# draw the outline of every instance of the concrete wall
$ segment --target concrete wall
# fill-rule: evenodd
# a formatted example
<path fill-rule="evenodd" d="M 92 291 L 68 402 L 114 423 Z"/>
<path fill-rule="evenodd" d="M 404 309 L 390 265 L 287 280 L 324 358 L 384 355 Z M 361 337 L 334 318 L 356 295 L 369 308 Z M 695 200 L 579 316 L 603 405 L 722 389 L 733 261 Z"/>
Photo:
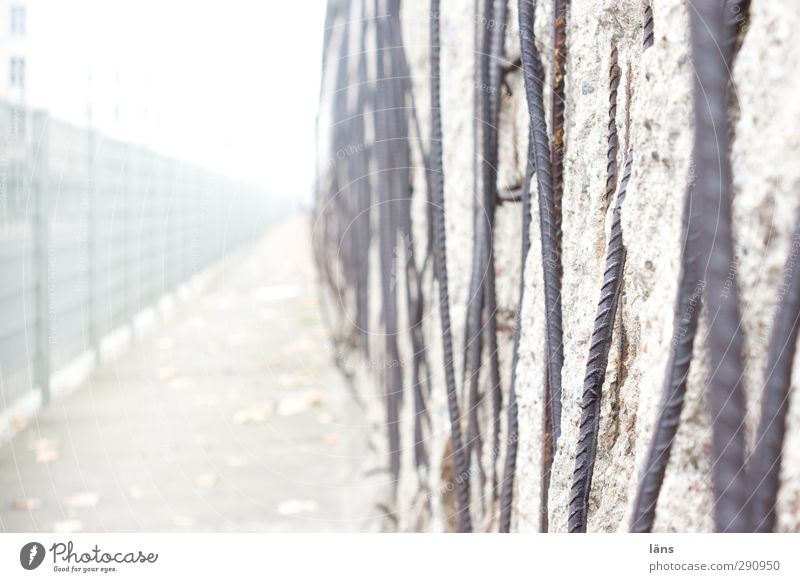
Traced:
<path fill-rule="evenodd" d="M 626 142 L 636 155 L 623 212 L 624 241 L 628 252 L 614 341 L 603 391 L 599 443 L 589 510 L 588 531 L 625 531 L 657 409 L 671 344 L 673 311 L 681 253 L 681 207 L 691 171 L 693 70 L 689 42 L 688 9 L 685 0 L 652 0 L 656 43 L 645 52 L 641 43 L 646 0 L 582 0 L 569 8 L 563 213 L 563 313 L 565 354 L 562 431 L 550 484 L 549 530 L 564 531 L 576 446 L 583 378 L 604 266 L 610 216 L 605 201 L 609 66 L 612 43 L 616 44 L 621 75 L 617 121 L 620 138 L 620 169 Z M 800 81 L 797 77 L 800 49 L 791 36 L 800 24 L 800 6 L 793 0 L 754 0 L 742 47 L 733 72 L 735 87 L 733 152 L 735 237 L 738 260 L 734 268 L 742 292 L 747 351 L 745 355 L 750 438 L 756 425 L 767 343 L 800 191 Z M 473 192 L 473 122 L 475 6 L 468 0 L 441 1 L 444 162 L 451 305 L 458 383 L 461 387 L 463 334 L 472 256 Z M 398 520 L 386 520 L 396 529 L 436 531 L 453 528 L 452 468 L 444 463 L 450 438 L 443 375 L 437 292 L 429 268 L 425 273 L 425 333 L 434 381 L 428 404 L 433 423 L 426 442 L 432 463 L 428 476 L 415 472 L 410 451 L 413 440 L 411 397 L 405 397 L 402 432 L 406 446 L 398 498 L 389 502 Z M 544 315 L 537 204 L 530 231 L 532 246 L 526 266 L 518 388 L 520 433 L 513 527 L 520 531 L 538 531 L 541 493 Z M 701 323 L 683 414 L 657 510 L 656 531 L 712 531 L 710 421 L 703 392 L 706 370 L 705 325 Z M 419 248 L 424 248 L 427 206 L 421 151 L 429 136 L 429 3 L 407 1 L 401 7 L 404 38 L 422 138 L 411 148 L 417 165 L 413 219 Z M 495 235 L 503 393 L 509 390 L 514 315 L 518 300 L 520 205 L 506 202 L 498 210 Z M 499 181 L 501 188 L 521 185 L 527 147 L 527 110 L 520 71 L 510 73 L 501 100 Z M 778 507 L 780 531 L 800 531 L 800 400 L 792 394 Z M 498 510 L 489 481 L 481 491 L 479 474 L 471 475 L 475 530 L 496 531 Z M 551 55 L 551 2 L 538 2 L 536 32 L 549 86 Z M 516 1 L 510 1 L 505 56 L 512 62 L 519 53 Z M 358 389 L 380 407 L 376 374 L 359 374 Z M 489 442 L 489 398 L 480 404 L 484 442 Z M 492 465 L 491 447 L 485 446 L 484 467 Z M 625 117 L 631 117 L 630 135 L 625 132 Z"/>

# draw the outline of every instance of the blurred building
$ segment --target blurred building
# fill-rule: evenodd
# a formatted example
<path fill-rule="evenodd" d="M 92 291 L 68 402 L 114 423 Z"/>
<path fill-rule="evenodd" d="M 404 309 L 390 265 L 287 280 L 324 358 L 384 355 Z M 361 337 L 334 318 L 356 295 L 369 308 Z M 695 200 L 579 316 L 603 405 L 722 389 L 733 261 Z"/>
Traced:
<path fill-rule="evenodd" d="M 0 0 L 0 46 L 0 99 L 15 105 L 25 105 L 27 96 L 28 66 L 29 59 L 28 48 L 28 0 Z"/>

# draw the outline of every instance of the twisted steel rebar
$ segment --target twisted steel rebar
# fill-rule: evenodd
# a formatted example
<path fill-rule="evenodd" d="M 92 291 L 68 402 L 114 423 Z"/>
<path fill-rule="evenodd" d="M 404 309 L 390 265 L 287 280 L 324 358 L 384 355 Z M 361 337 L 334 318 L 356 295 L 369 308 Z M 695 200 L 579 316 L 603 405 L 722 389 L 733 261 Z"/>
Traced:
<path fill-rule="evenodd" d="M 618 178 L 618 155 L 619 143 L 616 117 L 617 113 L 618 91 L 621 75 L 621 70 L 618 64 L 618 50 L 616 44 L 612 42 L 609 70 L 609 117 L 607 133 L 607 176 L 604 206 L 604 211 L 611 202 L 612 196 L 616 190 Z"/>
<path fill-rule="evenodd" d="M 800 215 L 791 239 L 790 249 L 783 272 L 768 351 L 760 419 L 756 434 L 756 444 L 750 456 L 748 471 L 748 512 L 752 518 L 753 531 L 763 533 L 774 531 L 776 522 L 776 504 L 780 481 L 780 474 L 793 366 L 800 323 L 800 277 L 797 273 L 800 256 Z"/>
<path fill-rule="evenodd" d="M 672 347 L 656 422 L 650 445 L 643 475 L 638 486 L 630 528 L 630 532 L 650 532 L 653 526 L 657 502 L 670 456 L 671 447 L 678 430 L 701 308 L 703 290 L 705 285 L 702 279 L 698 243 L 700 214 L 699 205 L 695 202 L 691 185 L 686 192 L 683 213 L 683 230 L 684 250 L 682 255 L 677 298 L 674 309 Z"/>
<path fill-rule="evenodd" d="M 400 209 L 400 228 L 403 244 L 405 266 L 406 298 L 412 353 L 412 389 L 414 401 L 414 442 L 415 464 L 418 470 L 427 470 L 429 463 L 423 431 L 423 421 L 430 421 L 425 400 L 425 394 L 429 385 L 429 374 L 425 341 L 422 328 L 423 310 L 422 279 L 418 271 L 411 213 L 411 204 L 413 193 L 410 177 L 410 118 L 416 114 L 411 92 L 409 67 L 406 60 L 400 18 L 400 0 L 388 0 L 388 18 L 392 78 L 396 87 L 393 93 L 396 99 L 394 113 L 401 128 L 401 141 L 398 145 L 400 156 L 399 165 L 402 169 Z"/>
<path fill-rule="evenodd" d="M 741 34 L 745 29 L 749 15 L 750 0 L 724 0 L 723 15 L 723 26 L 722 41 L 720 44 L 720 49 L 729 68 L 731 67 L 738 50 L 741 38 Z"/>
<path fill-rule="evenodd" d="M 705 296 L 709 326 L 708 337 L 710 373 L 707 383 L 708 400 L 712 421 L 713 484 L 715 501 L 715 529 L 720 532 L 745 532 L 752 528 L 746 505 L 747 489 L 745 474 L 745 401 L 742 357 L 744 344 L 733 244 L 731 198 L 732 185 L 729 152 L 727 108 L 729 69 L 725 57 L 719 49 L 725 34 L 725 19 L 721 6 L 713 2 L 691 0 L 690 15 L 692 50 L 695 72 L 694 93 L 696 185 L 695 191 L 701 214 L 699 242 L 701 263 L 707 265 L 705 275 L 707 286 Z"/>
<path fill-rule="evenodd" d="M 566 100 L 565 95 L 565 85 L 567 54 L 567 10 L 568 0 L 553 0 L 553 24 L 551 98 L 551 144 L 553 195 L 556 205 L 556 230 L 561 233 L 561 202 L 563 191 L 564 130 Z M 560 432 L 560 400 L 557 405 L 559 413 L 554 419 L 553 428 L 555 432 Z M 560 395 L 560 381 L 558 386 L 553 388 L 553 396 Z"/>
<path fill-rule="evenodd" d="M 539 53 L 535 43 L 534 22 L 536 5 L 534 0 L 520 0 L 518 7 L 523 74 L 529 113 L 529 140 L 528 163 L 523 199 L 530 198 L 530 187 L 534 171 L 536 176 L 539 208 L 545 299 L 546 331 L 546 360 L 545 401 L 553 422 L 552 430 L 547 436 L 554 447 L 560 433 L 560 403 L 561 369 L 563 365 L 563 352 L 561 318 L 561 271 L 560 238 L 557 223 L 557 202 L 553 193 L 552 177 L 550 171 L 551 161 L 543 101 L 543 83 L 544 75 Z M 518 435 L 512 429 L 517 425 L 516 384 L 516 362 L 518 358 L 519 338 L 515 336 L 515 360 L 512 371 L 512 383 L 509 399 L 509 430 L 501 502 L 500 531 L 509 531 Z M 523 264 L 529 250 L 528 229 L 530 222 L 530 201 L 527 210 L 523 205 Z M 519 335 L 519 325 L 515 333 Z"/>
<path fill-rule="evenodd" d="M 492 235 L 490 220 L 492 197 L 491 191 L 497 177 L 491 173 L 496 167 L 496 152 L 492 148 L 493 139 L 491 134 L 497 129 L 493 121 L 494 105 L 492 99 L 493 86 L 491 76 L 494 36 L 488 25 L 494 13 L 494 0 L 483 0 L 482 12 L 476 21 L 476 39 L 481 42 L 477 63 L 478 80 L 475 93 L 477 108 L 481 159 L 478 163 L 479 189 L 475 193 L 473 217 L 474 235 L 472 268 L 465 326 L 464 372 L 462 393 L 466 403 L 467 425 L 466 454 L 468 472 L 472 467 L 473 445 L 480 465 L 481 446 L 477 406 L 483 344 L 482 314 L 484 310 L 487 290 L 485 282 L 487 274 Z"/>
<path fill-rule="evenodd" d="M 382 0 L 375 0 L 376 79 L 376 106 L 374 112 L 374 124 L 376 137 L 379 209 L 379 250 L 381 273 L 382 307 L 382 317 L 384 325 L 384 364 L 381 371 L 385 375 L 387 424 L 391 476 L 393 480 L 393 489 L 396 494 L 400 473 L 400 461 L 401 457 L 399 409 L 403 386 L 403 382 L 398 345 L 397 278 L 396 265 L 398 230 L 399 200 L 408 194 L 403 192 L 403 159 L 397 153 L 398 143 L 404 143 L 396 113 L 398 93 L 391 65 L 387 66 L 388 56 L 392 50 L 389 28 L 391 24 L 381 8 Z M 407 183 L 407 161 L 404 179 Z"/>
<path fill-rule="evenodd" d="M 430 66 L 431 121 L 430 170 L 429 175 L 432 181 L 431 193 L 434 222 L 434 271 L 439 287 L 443 361 L 447 394 L 455 472 L 455 487 L 458 499 L 459 531 L 470 532 L 472 528 L 469 510 L 469 476 L 466 470 L 466 461 L 460 426 L 461 419 L 455 381 L 447 272 L 446 237 L 441 109 L 440 64 L 440 0 L 431 0 L 430 9 L 430 37 L 431 53 Z"/>
<path fill-rule="evenodd" d="M 485 117 L 483 132 L 484 153 L 483 208 L 486 217 L 477 221 L 482 226 L 483 250 L 483 275 L 478 282 L 482 289 L 482 311 L 484 315 L 485 327 L 477 333 L 485 334 L 489 363 L 489 391 L 493 405 L 493 428 L 499 431 L 499 421 L 501 394 L 497 332 L 497 305 L 494 248 L 494 229 L 497 200 L 497 175 L 499 138 L 500 92 L 506 23 L 507 0 L 487 1 L 486 9 L 493 8 L 492 19 L 487 19 L 486 23 L 492 23 L 488 55 L 484 61 L 488 71 L 489 99 L 484 101 L 484 113 Z M 478 391 L 479 366 L 470 377 L 468 451 L 474 442 L 476 460 L 482 493 L 487 478 L 482 465 L 482 441 L 478 419 L 478 409 L 480 398 Z"/>
<path fill-rule="evenodd" d="M 631 522 L 631 532 L 648 532 L 652 530 L 658 498 L 669 459 L 671 446 L 678 429 L 686 388 L 686 381 L 693 352 L 693 344 L 698 322 L 703 290 L 706 285 L 701 270 L 698 243 L 700 221 L 699 204 L 693 201 L 693 192 L 690 184 L 685 203 L 683 231 L 686 243 L 682 260 L 682 269 L 674 316 L 673 349 L 670 359 L 662 399 L 643 474 L 638 490 Z M 725 9 L 724 40 L 722 47 L 723 58 L 729 67 L 735 55 L 740 29 L 744 21 L 748 2 L 739 0 L 727 0 Z"/>
<path fill-rule="evenodd" d="M 643 49 L 646 50 L 654 45 L 654 20 L 652 6 L 650 2 L 648 2 L 645 8 L 643 31 Z"/>
<path fill-rule="evenodd" d="M 621 212 L 632 170 L 633 152 L 629 149 L 613 213 L 610 238 L 608 245 L 603 283 L 591 340 L 582 397 L 578 444 L 570 501 L 568 526 L 571 533 L 585 532 L 587 525 L 588 502 L 597 450 L 597 442 L 599 431 L 601 396 L 609 354 L 613 339 L 613 330 L 620 297 L 626 253 L 624 245 L 621 218 Z"/>

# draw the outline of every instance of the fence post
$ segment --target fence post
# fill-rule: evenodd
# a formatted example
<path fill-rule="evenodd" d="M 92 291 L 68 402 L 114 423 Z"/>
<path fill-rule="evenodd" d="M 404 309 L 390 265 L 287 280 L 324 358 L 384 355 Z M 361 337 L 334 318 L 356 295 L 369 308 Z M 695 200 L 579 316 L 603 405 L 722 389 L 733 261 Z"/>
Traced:
<path fill-rule="evenodd" d="M 32 184 L 35 211 L 33 226 L 36 268 L 36 357 L 34 371 L 34 381 L 40 392 L 43 406 L 50 402 L 50 312 L 49 289 L 49 185 L 49 119 L 46 112 L 36 110 L 33 114 L 34 141 L 30 159 L 33 163 Z"/>

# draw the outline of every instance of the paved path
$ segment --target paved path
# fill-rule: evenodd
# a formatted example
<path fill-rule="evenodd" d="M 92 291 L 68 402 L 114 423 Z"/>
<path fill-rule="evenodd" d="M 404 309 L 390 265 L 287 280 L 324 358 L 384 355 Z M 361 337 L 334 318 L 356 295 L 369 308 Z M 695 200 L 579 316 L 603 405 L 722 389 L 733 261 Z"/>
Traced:
<path fill-rule="evenodd" d="M 374 492 L 364 475 L 368 437 L 364 417 L 332 363 L 313 285 L 307 219 L 302 217 L 283 222 L 250 248 L 229 260 L 205 293 L 180 303 L 173 317 L 145 337 L 134 341 L 127 352 L 100 366 L 79 390 L 44 411 L 10 442 L 0 447 L 0 531 L 361 531 L 374 529 Z"/>

